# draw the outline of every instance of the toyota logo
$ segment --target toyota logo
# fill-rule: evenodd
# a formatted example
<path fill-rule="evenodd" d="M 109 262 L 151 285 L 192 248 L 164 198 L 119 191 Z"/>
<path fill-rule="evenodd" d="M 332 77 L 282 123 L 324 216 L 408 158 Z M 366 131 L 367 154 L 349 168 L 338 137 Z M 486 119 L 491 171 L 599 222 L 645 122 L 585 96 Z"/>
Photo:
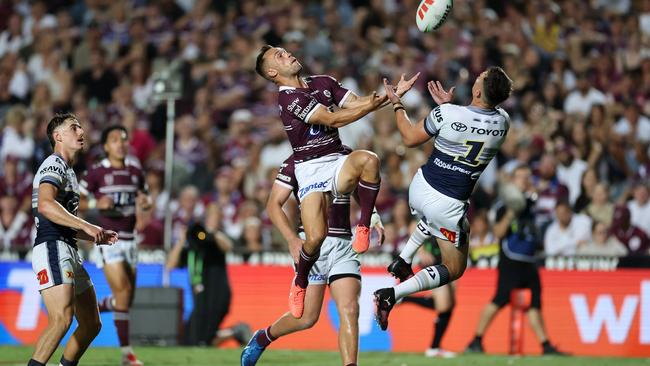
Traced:
<path fill-rule="evenodd" d="M 465 124 L 458 122 L 454 122 L 451 126 L 453 130 L 460 132 L 463 132 L 467 130 L 468 128 Z"/>

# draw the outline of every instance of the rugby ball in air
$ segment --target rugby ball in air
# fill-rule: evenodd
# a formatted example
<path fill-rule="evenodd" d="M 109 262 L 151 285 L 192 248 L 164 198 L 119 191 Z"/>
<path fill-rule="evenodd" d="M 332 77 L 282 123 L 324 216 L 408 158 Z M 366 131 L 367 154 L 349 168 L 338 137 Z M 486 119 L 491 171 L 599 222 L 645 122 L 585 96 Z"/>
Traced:
<path fill-rule="evenodd" d="M 451 12 L 453 5 L 453 0 L 422 0 L 417 8 L 416 17 L 416 23 L 419 30 L 425 32 L 436 30 L 443 24 Z"/>

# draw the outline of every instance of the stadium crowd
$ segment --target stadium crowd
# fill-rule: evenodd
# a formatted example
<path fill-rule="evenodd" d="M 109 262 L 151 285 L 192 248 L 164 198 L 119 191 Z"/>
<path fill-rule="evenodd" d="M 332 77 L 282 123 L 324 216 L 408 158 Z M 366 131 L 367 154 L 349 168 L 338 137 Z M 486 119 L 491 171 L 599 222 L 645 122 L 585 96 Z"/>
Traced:
<path fill-rule="evenodd" d="M 469 103 L 472 80 L 489 65 L 502 65 L 514 82 L 514 93 L 503 106 L 513 119 L 506 143 L 479 181 L 471 204 L 472 252 L 495 246 L 490 230 L 501 188 L 518 165 L 531 166 L 536 196 L 535 214 L 538 225 L 546 230 L 546 255 L 647 255 L 650 248 L 650 59 L 650 0 L 586 1 L 454 1 L 453 15 L 438 32 L 419 33 L 413 19 L 418 0 L 335 0 L 313 1 L 285 0 L 162 0 L 158 1 L 92 0 L 4 0 L 0 4 L 0 244 L 4 250 L 29 251 L 32 242 L 31 187 L 34 169 L 52 152 L 44 128 L 55 111 L 70 111 L 80 119 L 90 144 L 75 168 L 80 175 L 101 156 L 100 132 L 112 124 L 122 124 L 129 130 L 131 153 L 142 162 L 155 207 L 149 215 L 140 246 L 158 248 L 162 245 L 162 223 L 166 201 L 171 200 L 176 238 L 190 221 L 200 218 L 209 202 L 218 213 L 222 231 L 233 240 L 235 252 L 250 253 L 287 248 L 263 210 L 278 167 L 292 151 L 278 116 L 277 88 L 254 73 L 255 57 L 262 44 L 281 45 L 301 60 L 308 74 L 333 74 L 344 86 L 362 95 L 380 89 L 383 76 L 395 81 L 402 74 L 422 73 L 414 89 L 402 100 L 412 116 L 424 117 L 434 105 L 426 90 L 427 80 L 440 80 L 445 87 L 456 85 L 456 103 Z M 340 130 L 341 138 L 350 148 L 374 150 L 382 160 L 382 187 L 376 204 L 386 226 L 386 244 L 372 250 L 395 253 L 406 242 L 413 222 L 406 195 L 411 178 L 434 146 L 408 150 L 401 142 L 390 107 Z M 165 105 L 154 100 L 153 77 L 160 64 L 181 59 L 183 94 L 176 106 L 173 192 L 164 191 Z M 296 203 L 288 209 L 297 218 Z"/>

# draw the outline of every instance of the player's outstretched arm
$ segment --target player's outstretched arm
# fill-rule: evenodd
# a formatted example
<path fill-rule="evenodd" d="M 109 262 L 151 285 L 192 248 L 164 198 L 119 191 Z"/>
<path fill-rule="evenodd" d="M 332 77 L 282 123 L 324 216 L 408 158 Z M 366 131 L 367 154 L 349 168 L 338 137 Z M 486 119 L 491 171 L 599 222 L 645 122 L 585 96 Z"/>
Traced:
<path fill-rule="evenodd" d="M 386 95 L 379 96 L 375 91 L 369 96 L 364 98 L 357 108 L 351 109 L 342 109 L 331 113 L 327 108 L 318 107 L 309 120 L 309 123 L 314 124 L 323 125 L 335 128 L 339 128 L 354 122 L 375 110 L 386 101 Z"/>
<path fill-rule="evenodd" d="M 430 139 L 431 137 L 426 131 L 424 127 L 424 119 L 414 124 L 411 121 L 405 109 L 395 91 L 395 87 L 389 84 L 388 83 L 387 79 L 384 79 L 384 87 L 388 98 L 393 105 L 396 117 L 397 126 L 403 141 L 406 146 L 413 147 L 420 145 Z"/>
<path fill-rule="evenodd" d="M 302 248 L 303 240 L 296 234 L 294 226 L 282 208 L 289 198 L 292 192 L 292 190 L 274 182 L 270 193 L 266 208 L 272 222 L 278 229 L 288 244 L 289 250 L 296 264 L 298 261 L 300 249 Z"/>
<path fill-rule="evenodd" d="M 87 236 L 91 240 L 98 243 L 109 243 L 108 241 L 113 235 L 107 235 L 107 232 L 100 227 L 93 225 L 78 217 L 70 213 L 59 203 L 55 200 L 58 190 L 58 188 L 48 183 L 39 184 L 38 201 L 38 212 L 49 220 L 59 225 L 64 226 L 83 231 Z"/>
<path fill-rule="evenodd" d="M 405 73 L 401 75 L 400 79 L 395 87 L 395 92 L 400 98 L 408 92 L 412 87 L 418 78 L 420 74 L 419 72 L 414 76 L 406 81 L 405 77 Z M 359 107 L 360 104 L 367 102 L 367 99 L 371 97 L 371 96 L 360 97 L 353 93 L 350 94 L 341 108 L 348 109 L 353 109 Z M 387 98 L 386 101 L 377 108 L 382 108 L 391 103 Z"/>

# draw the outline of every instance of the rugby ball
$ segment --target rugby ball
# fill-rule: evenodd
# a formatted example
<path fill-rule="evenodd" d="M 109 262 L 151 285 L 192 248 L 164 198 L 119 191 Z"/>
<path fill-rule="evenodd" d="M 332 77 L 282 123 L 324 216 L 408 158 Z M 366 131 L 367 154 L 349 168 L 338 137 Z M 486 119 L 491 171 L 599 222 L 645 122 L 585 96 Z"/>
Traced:
<path fill-rule="evenodd" d="M 419 30 L 425 32 L 436 30 L 443 24 L 451 12 L 453 5 L 453 0 L 422 0 L 417 8 L 416 17 L 416 23 Z"/>

